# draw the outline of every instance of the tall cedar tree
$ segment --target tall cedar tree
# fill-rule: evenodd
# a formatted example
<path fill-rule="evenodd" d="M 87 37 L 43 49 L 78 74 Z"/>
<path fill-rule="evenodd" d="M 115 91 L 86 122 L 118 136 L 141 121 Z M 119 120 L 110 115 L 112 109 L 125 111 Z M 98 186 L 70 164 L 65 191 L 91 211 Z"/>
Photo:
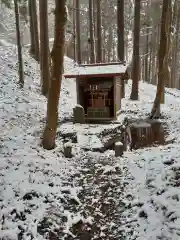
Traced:
<path fill-rule="evenodd" d="M 132 89 L 130 97 L 131 100 L 138 100 L 138 90 L 139 86 L 140 70 L 140 58 L 139 53 L 140 35 L 140 14 L 141 4 L 141 0 L 135 0 L 135 4 L 134 19 L 134 30 L 133 47 L 133 55 L 132 72 Z"/>
<path fill-rule="evenodd" d="M 33 56 L 35 59 L 35 60 L 39 61 L 40 56 L 39 51 L 39 37 L 38 28 L 37 11 L 36 0 L 29 0 L 29 7 L 30 23 L 30 27 L 31 43 L 31 47 L 30 51 Z"/>
<path fill-rule="evenodd" d="M 52 71 L 51 82 L 49 91 L 48 95 L 47 112 L 47 121 L 43 136 L 43 140 L 42 143 L 44 148 L 49 150 L 55 148 L 55 141 L 57 128 L 58 116 L 58 109 L 60 93 L 62 79 L 63 69 L 64 58 L 65 36 L 65 30 L 67 18 L 67 13 L 65 4 L 67 0 L 55 0 L 55 25 L 54 42 L 52 52 L 51 54 L 52 58 Z"/>
<path fill-rule="evenodd" d="M 98 63 L 101 63 L 102 61 L 102 30 L 101 32 L 102 26 L 102 22 L 101 7 L 101 0 L 100 0 L 96 2 L 97 14 L 96 19 L 96 23 L 97 39 L 97 57 L 96 59 Z"/>
<path fill-rule="evenodd" d="M 173 21 L 172 25 L 175 25 L 175 29 L 176 29 L 174 40 L 172 44 L 172 52 L 171 75 L 171 87 L 174 87 L 178 85 L 179 88 L 180 86 L 180 82 L 176 81 L 178 80 L 176 75 L 178 71 L 178 56 L 179 52 L 177 51 L 179 44 L 179 39 L 180 23 L 179 18 L 180 20 L 180 1 L 176 0 L 175 1 L 174 5 L 174 9 L 173 14 L 174 12 Z"/>
<path fill-rule="evenodd" d="M 80 64 L 81 64 L 82 59 L 81 58 L 81 38 L 80 33 L 81 35 L 80 28 L 80 5 L 79 0 L 77 0 L 75 1 L 76 15 L 76 59 L 79 65 Z"/>
<path fill-rule="evenodd" d="M 19 83 L 22 88 L 24 85 L 24 70 L 22 54 L 22 47 L 21 43 L 20 28 L 19 14 L 19 10 L 18 1 L 17 0 L 14 0 L 14 6 L 15 14 L 16 30 L 17 43 L 18 53 L 18 59 L 19 71 L 18 69 L 19 73 Z"/>
<path fill-rule="evenodd" d="M 90 62 L 93 63 L 95 62 L 95 54 L 94 39 L 94 33 L 93 18 L 93 0 L 89 0 L 89 27 L 90 37 L 89 41 L 90 39 L 89 45 L 90 43 Z"/>
<path fill-rule="evenodd" d="M 30 32 L 30 54 L 33 56 L 35 56 L 35 44 L 34 33 L 33 22 L 32 9 L 31 2 L 32 4 L 31 0 L 28 0 L 28 6 L 29 16 Z"/>
<path fill-rule="evenodd" d="M 47 0 L 39 0 L 39 9 L 40 27 L 40 59 L 41 77 L 41 90 L 42 94 L 46 96 L 48 95 L 50 79 L 50 71 L 49 50 L 49 45 L 48 26 L 48 4 Z"/>
<path fill-rule="evenodd" d="M 95 57 L 95 63 L 97 59 L 97 23 L 96 25 L 97 19 L 96 9 L 97 10 L 96 4 L 96 0 L 92 0 L 93 2 L 93 22 L 94 36 L 94 43 Z"/>
<path fill-rule="evenodd" d="M 35 58 L 38 62 L 40 60 L 39 47 L 39 38 L 38 27 L 37 12 L 36 0 L 30 0 L 32 1 L 31 5 L 32 3 L 32 8 L 33 24 L 34 31 L 35 51 Z"/>
<path fill-rule="evenodd" d="M 117 0 L 117 29 L 118 45 L 118 59 L 123 62 L 124 62 L 124 31 L 124 0 Z M 124 80 L 122 80 L 121 85 L 121 97 L 123 98 L 125 95 L 125 91 Z"/>
<path fill-rule="evenodd" d="M 170 16 L 171 0 L 163 0 L 162 14 L 161 19 L 161 25 L 160 42 L 158 56 L 158 83 L 157 88 L 156 95 L 151 113 L 151 118 L 159 118 L 160 116 L 160 104 L 163 97 L 164 99 L 164 89 L 166 78 L 166 70 L 167 66 L 165 66 L 167 62 L 168 55 L 169 49 L 169 44 L 168 40 L 170 32 Z"/>

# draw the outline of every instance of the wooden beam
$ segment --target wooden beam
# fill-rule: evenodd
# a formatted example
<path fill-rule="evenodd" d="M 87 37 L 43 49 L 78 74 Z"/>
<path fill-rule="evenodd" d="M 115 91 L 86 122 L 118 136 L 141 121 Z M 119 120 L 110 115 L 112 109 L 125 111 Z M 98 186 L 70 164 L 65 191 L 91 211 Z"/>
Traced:
<path fill-rule="evenodd" d="M 126 65 L 126 61 L 118 61 L 120 62 L 115 62 L 103 63 L 99 63 L 85 64 L 79 64 L 79 67 L 86 67 L 101 66 L 116 65 Z"/>
<path fill-rule="evenodd" d="M 123 76 L 125 74 L 123 73 L 104 73 L 106 74 L 102 73 L 98 73 L 100 74 L 80 74 L 82 75 L 76 74 L 64 74 L 64 77 L 67 78 L 72 78 L 87 79 L 93 77 L 93 78 L 95 77 L 99 78 L 97 77 L 101 78 L 100 77 L 104 78 L 109 77 Z M 122 80 L 124 80 L 123 78 Z"/>

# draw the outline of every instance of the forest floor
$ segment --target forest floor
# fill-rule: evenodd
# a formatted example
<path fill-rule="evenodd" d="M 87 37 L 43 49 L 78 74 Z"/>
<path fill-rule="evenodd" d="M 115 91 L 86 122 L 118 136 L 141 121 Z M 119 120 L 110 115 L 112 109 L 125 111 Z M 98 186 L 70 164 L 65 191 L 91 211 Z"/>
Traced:
<path fill-rule="evenodd" d="M 163 119 L 168 125 L 169 131 L 169 139 L 176 139 L 173 143 L 161 146 L 144 148 L 125 152 L 123 157 L 115 158 L 112 149 L 102 153 L 83 150 L 77 143 L 73 145 L 73 156 L 70 160 L 63 157 L 62 150 L 62 141 L 60 133 L 76 131 L 87 133 L 99 133 L 106 129 L 115 127 L 112 125 L 75 125 L 71 123 L 73 107 L 76 103 L 75 84 L 72 79 L 64 80 L 62 85 L 57 145 L 56 149 L 48 152 L 41 148 L 40 140 L 45 122 L 46 106 L 46 99 L 40 93 L 38 67 L 34 60 L 24 53 L 25 69 L 25 85 L 23 89 L 18 88 L 18 81 L 15 48 L 7 47 L 0 47 L 0 121 L 1 129 L 0 142 L 0 239 L 18 240 L 23 239 L 60 239 L 72 239 L 127 240 L 152 240 L 156 239 L 175 240 L 180 238 L 180 166 L 179 162 L 180 156 L 180 90 L 166 89 L 165 103 L 162 107 Z M 150 112 L 155 95 L 155 87 L 146 83 L 140 83 L 139 101 L 130 101 L 129 97 L 131 86 L 130 80 L 126 87 L 126 97 L 122 102 L 122 111 L 119 122 L 126 116 L 139 118 L 147 116 Z M 73 68 L 73 62 L 65 57 L 65 70 L 67 71 Z"/>

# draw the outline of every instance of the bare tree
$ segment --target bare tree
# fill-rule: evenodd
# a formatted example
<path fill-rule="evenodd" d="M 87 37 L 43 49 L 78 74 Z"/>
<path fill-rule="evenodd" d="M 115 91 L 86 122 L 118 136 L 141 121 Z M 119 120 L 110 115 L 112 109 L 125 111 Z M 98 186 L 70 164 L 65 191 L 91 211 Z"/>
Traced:
<path fill-rule="evenodd" d="M 94 34 L 93 19 L 93 0 L 89 0 L 89 27 L 90 37 L 89 42 L 90 40 L 89 44 L 90 42 L 90 62 L 93 63 L 95 62 L 95 55 L 94 40 Z"/>
<path fill-rule="evenodd" d="M 52 71 L 51 82 L 48 96 L 47 111 L 47 121 L 43 136 L 43 146 L 44 148 L 49 150 L 55 148 L 55 140 L 57 127 L 58 117 L 58 109 L 60 93 L 61 85 L 63 70 L 64 55 L 65 35 L 65 27 L 67 19 L 67 15 L 65 3 L 66 3 L 66 0 L 55 0 L 55 24 L 54 43 L 52 53 L 51 52 L 52 58 Z"/>
<path fill-rule="evenodd" d="M 31 0 L 32 2 L 31 1 L 32 10 L 33 26 L 34 30 L 34 34 L 35 50 L 35 58 L 38 62 L 40 57 L 39 50 L 39 38 L 38 27 L 37 12 L 36 0 Z"/>
<path fill-rule="evenodd" d="M 130 97 L 131 100 L 138 100 L 138 90 L 140 74 L 140 59 L 139 52 L 140 34 L 140 14 L 141 4 L 141 0 L 135 0 L 135 5 L 134 22 L 134 31 L 133 48 L 133 54 L 132 71 L 132 89 Z"/>
<path fill-rule="evenodd" d="M 38 62 L 40 57 L 39 50 L 39 37 L 38 28 L 37 11 L 36 0 L 29 0 L 29 7 L 30 23 L 30 29 L 31 43 L 31 47 L 30 52 L 34 58 L 35 58 Z"/>
<path fill-rule="evenodd" d="M 160 115 L 160 104 L 162 100 L 163 102 L 164 96 L 164 87 L 167 76 L 166 71 L 168 67 L 167 65 L 168 61 L 167 61 L 169 54 L 169 43 L 168 41 L 170 33 L 170 16 L 171 0 L 167 1 L 168 0 L 163 0 L 163 4 L 161 20 L 161 25 L 160 42 L 158 56 L 158 82 L 156 95 L 151 113 L 151 118 L 158 118 Z"/>
<path fill-rule="evenodd" d="M 28 0 L 28 6 L 29 14 L 29 18 L 30 24 L 29 22 L 30 26 L 30 54 L 33 56 L 35 56 L 35 45 L 34 32 L 33 23 L 32 8 L 31 0 Z"/>
<path fill-rule="evenodd" d="M 97 18 L 96 16 L 97 22 L 96 20 L 97 28 L 96 26 L 97 34 L 97 62 L 101 63 L 102 61 L 102 30 L 101 32 L 102 26 L 102 22 L 101 7 L 101 0 L 100 0 L 96 2 L 97 14 Z"/>
<path fill-rule="evenodd" d="M 48 9 L 47 0 L 39 0 L 39 8 L 40 26 L 40 58 L 41 76 L 41 91 L 43 95 L 47 96 L 49 88 L 50 77 L 50 73 L 49 68 L 50 68 L 49 55 L 49 45 L 48 26 Z"/>
<path fill-rule="evenodd" d="M 81 35 L 80 30 L 80 7 L 79 0 L 75 0 L 76 2 L 75 1 L 76 15 L 76 57 L 78 64 L 80 64 L 82 60 L 81 59 L 81 38 L 80 33 Z"/>
<path fill-rule="evenodd" d="M 118 45 L 118 59 L 123 62 L 124 62 L 124 31 L 124 0 L 117 0 L 117 29 Z M 121 83 L 121 97 L 123 98 L 125 95 L 125 91 L 124 80 L 122 80 Z"/>
<path fill-rule="evenodd" d="M 179 87 L 180 85 L 180 84 L 177 78 L 178 66 L 178 58 L 179 50 L 178 52 L 179 43 L 179 39 L 180 23 L 179 18 L 180 20 L 180 1 L 176 0 L 175 0 L 174 7 L 174 15 L 173 20 L 175 28 L 175 32 L 172 45 L 172 56 L 171 73 L 171 87 Z"/>
<path fill-rule="evenodd" d="M 19 14 L 18 1 L 16 0 L 14 0 L 14 6 L 15 14 L 16 30 L 17 43 L 18 53 L 18 57 L 19 73 L 19 82 L 21 87 L 25 86 L 24 85 L 24 70 L 22 54 L 21 38 L 20 31 Z"/>
<path fill-rule="evenodd" d="M 145 74 L 144 75 L 144 79 L 148 82 L 150 81 L 150 77 L 148 73 L 148 64 L 150 64 L 148 57 L 149 55 L 149 28 L 148 19 L 147 22 L 145 34 L 146 35 L 145 40 L 145 49 L 144 64 L 144 70 Z"/>

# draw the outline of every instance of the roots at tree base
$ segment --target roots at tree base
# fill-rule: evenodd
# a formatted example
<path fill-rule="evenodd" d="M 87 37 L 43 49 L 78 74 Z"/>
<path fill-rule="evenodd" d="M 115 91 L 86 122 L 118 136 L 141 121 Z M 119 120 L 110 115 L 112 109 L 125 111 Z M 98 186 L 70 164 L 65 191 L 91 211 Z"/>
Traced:
<path fill-rule="evenodd" d="M 157 104 L 155 103 L 152 110 L 150 115 L 150 119 L 155 119 L 160 118 L 161 115 L 160 104 Z"/>
<path fill-rule="evenodd" d="M 55 140 L 56 134 L 56 130 L 50 129 L 47 125 L 45 129 L 45 131 L 44 129 L 42 144 L 43 148 L 47 150 L 51 150 L 55 148 L 56 147 Z"/>

